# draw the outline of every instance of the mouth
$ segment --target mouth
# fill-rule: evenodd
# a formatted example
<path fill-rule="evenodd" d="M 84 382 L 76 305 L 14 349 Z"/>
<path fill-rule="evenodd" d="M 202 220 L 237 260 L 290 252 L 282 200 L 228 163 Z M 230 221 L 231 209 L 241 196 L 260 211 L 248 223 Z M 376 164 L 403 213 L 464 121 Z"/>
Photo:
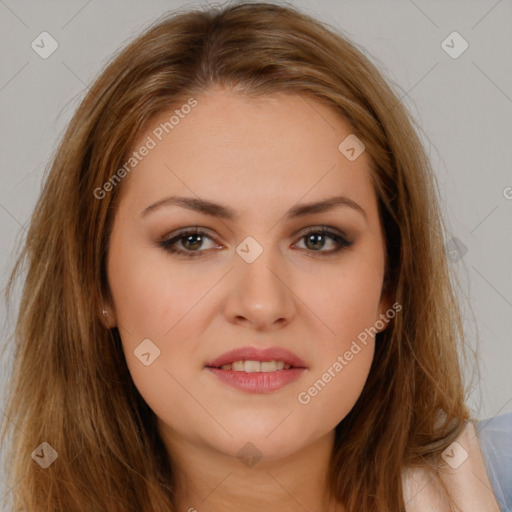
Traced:
<path fill-rule="evenodd" d="M 305 362 L 292 352 L 284 348 L 274 347 L 263 349 L 249 346 L 235 349 L 225 353 L 213 360 L 206 363 L 204 367 L 230 371 L 234 371 L 252 373 L 263 372 L 263 373 L 300 368 L 304 369 L 308 367 Z"/>
<path fill-rule="evenodd" d="M 269 360 L 271 361 L 245 360 L 238 360 L 231 363 L 224 364 L 220 366 L 206 366 L 212 368 L 216 368 L 221 370 L 236 371 L 250 373 L 263 372 L 263 373 L 286 370 L 297 367 L 295 367 L 283 361 Z"/>
<path fill-rule="evenodd" d="M 276 391 L 300 378 L 308 367 L 298 356 L 287 350 L 277 347 L 265 349 L 261 349 L 254 347 L 245 347 L 228 352 L 206 364 L 205 368 L 221 381 L 229 386 L 248 393 L 267 393 Z"/>

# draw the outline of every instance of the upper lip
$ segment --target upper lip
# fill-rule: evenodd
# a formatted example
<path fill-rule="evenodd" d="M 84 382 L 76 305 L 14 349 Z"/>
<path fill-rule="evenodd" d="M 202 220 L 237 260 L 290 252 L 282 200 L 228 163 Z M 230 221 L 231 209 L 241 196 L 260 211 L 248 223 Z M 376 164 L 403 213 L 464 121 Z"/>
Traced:
<path fill-rule="evenodd" d="M 206 367 L 217 367 L 237 361 L 243 360 L 266 361 L 276 360 L 277 361 L 281 361 L 293 367 L 303 368 L 307 368 L 306 363 L 295 354 L 286 349 L 278 347 L 272 347 L 264 349 L 249 346 L 234 349 L 225 353 L 218 357 L 206 363 Z"/>

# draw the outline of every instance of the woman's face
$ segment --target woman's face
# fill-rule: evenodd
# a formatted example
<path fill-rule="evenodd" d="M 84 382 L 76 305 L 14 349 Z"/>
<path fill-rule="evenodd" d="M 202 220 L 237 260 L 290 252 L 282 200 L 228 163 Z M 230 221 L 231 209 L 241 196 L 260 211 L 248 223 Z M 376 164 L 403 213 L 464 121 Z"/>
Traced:
<path fill-rule="evenodd" d="M 385 262 L 385 245 L 367 154 L 348 140 L 338 147 L 352 132 L 350 126 L 320 101 L 303 94 L 279 94 L 267 99 L 252 100 L 217 87 L 198 97 L 196 106 L 171 109 L 153 120 L 132 149 L 138 153 L 137 163 L 119 186 L 125 187 L 116 213 L 108 254 L 108 277 L 113 299 L 108 311 L 121 336 L 126 360 L 136 387 L 157 416 L 160 432 L 171 443 L 202 446 L 234 457 L 252 449 L 270 460 L 287 456 L 329 434 L 356 403 L 367 378 L 374 351 L 374 326 L 383 327 L 382 317 L 391 306 L 382 291 Z M 255 349 L 230 358 L 247 362 L 217 370 L 207 367 L 222 355 L 239 348 Z M 288 358 L 281 350 L 289 351 L 297 358 L 291 369 L 279 369 Z M 345 198 L 326 208 L 312 206 L 341 195 Z M 173 197 L 188 198 L 180 203 L 162 200 Z M 258 351 L 271 348 L 278 352 L 266 354 Z M 197 227 L 201 235 L 186 232 Z M 319 233 L 323 225 L 329 233 Z"/>

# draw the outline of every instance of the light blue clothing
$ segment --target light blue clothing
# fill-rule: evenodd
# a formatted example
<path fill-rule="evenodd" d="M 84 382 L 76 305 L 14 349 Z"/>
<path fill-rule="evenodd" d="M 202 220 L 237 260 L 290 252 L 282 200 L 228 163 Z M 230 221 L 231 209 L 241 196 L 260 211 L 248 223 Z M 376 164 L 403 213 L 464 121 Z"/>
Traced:
<path fill-rule="evenodd" d="M 500 415 L 493 418 L 482 420 L 477 422 L 476 429 L 490 481 L 500 508 L 501 512 L 512 512 L 512 412 Z"/>

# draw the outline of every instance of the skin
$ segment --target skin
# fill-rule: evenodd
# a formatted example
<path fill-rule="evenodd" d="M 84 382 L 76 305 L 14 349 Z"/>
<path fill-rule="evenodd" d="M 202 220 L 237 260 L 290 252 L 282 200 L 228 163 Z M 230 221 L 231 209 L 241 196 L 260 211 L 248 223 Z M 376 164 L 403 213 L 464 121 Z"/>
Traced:
<path fill-rule="evenodd" d="M 374 352 L 374 338 L 305 406 L 296 397 L 318 380 L 364 329 L 372 326 L 392 305 L 382 290 L 385 265 L 385 241 L 366 152 L 352 162 L 339 152 L 338 144 L 353 131 L 348 124 L 327 106 L 309 95 L 290 93 L 254 100 L 217 86 L 197 97 L 198 105 L 124 178 L 122 198 L 115 215 L 108 255 L 108 277 L 113 301 L 108 307 L 109 326 L 118 326 L 129 369 L 136 386 L 157 417 L 160 433 L 175 467 L 178 484 L 178 511 L 260 511 L 263 502 L 267 511 L 344 511 L 343 504 L 331 502 L 326 486 L 327 467 L 334 442 L 334 428 L 355 405 L 367 378 Z M 269 394 L 252 394 L 229 387 L 204 368 L 206 362 L 233 348 L 250 345 L 258 347 L 278 346 L 291 350 L 307 363 L 308 368 L 297 381 Z M 171 195 L 199 197 L 227 205 L 239 214 L 238 220 L 221 219 L 175 206 L 162 207 L 140 216 L 148 205 Z M 289 220 L 283 216 L 293 205 L 323 200 L 341 194 L 360 204 L 367 216 L 348 206 Z M 196 259 L 169 253 L 157 243 L 163 237 L 170 239 L 180 228 L 203 227 L 210 238 L 177 241 L 179 250 L 203 253 Z M 316 243 L 303 233 L 322 224 L 344 232 L 354 245 L 329 254 L 338 244 L 328 236 Z M 262 255 L 249 264 L 234 251 L 250 235 L 263 247 Z M 160 349 L 160 356 L 149 366 L 143 365 L 133 352 L 148 337 Z M 249 441 L 256 447 L 262 458 L 250 468 L 241 462 L 236 453 Z M 160 122 L 168 120 L 174 108 L 152 120 L 133 147 L 137 149 Z"/>

